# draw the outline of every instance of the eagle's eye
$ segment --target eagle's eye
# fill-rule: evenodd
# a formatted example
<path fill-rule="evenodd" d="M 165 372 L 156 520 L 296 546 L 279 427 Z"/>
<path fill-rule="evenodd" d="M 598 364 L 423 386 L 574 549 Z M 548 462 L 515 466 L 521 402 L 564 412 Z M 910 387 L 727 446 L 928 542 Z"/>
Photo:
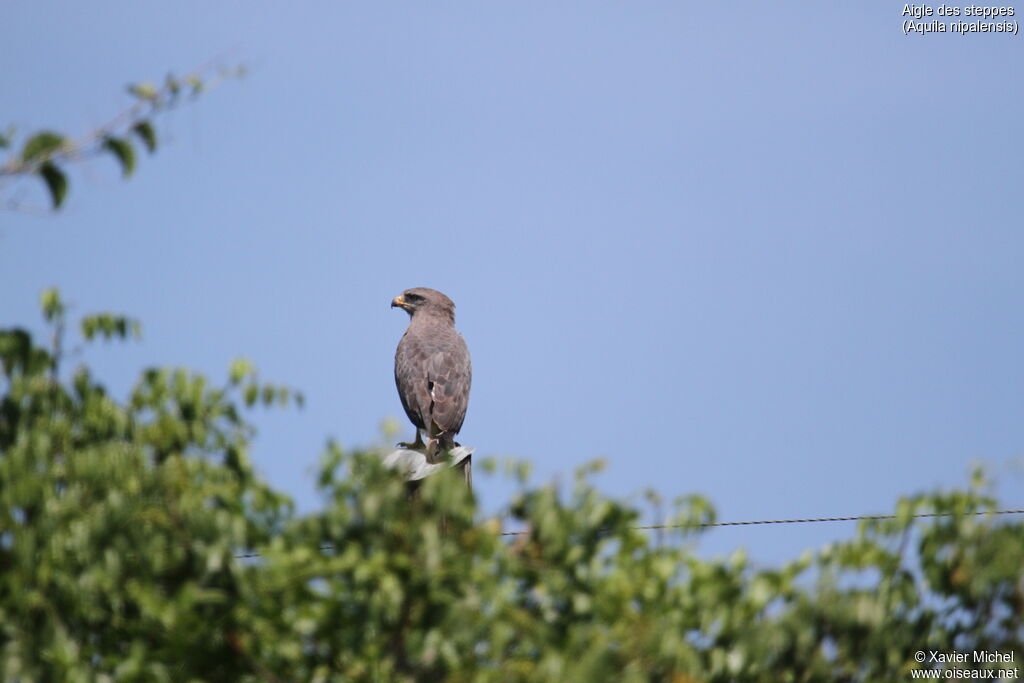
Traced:
<path fill-rule="evenodd" d="M 411 292 L 407 292 L 404 296 L 405 299 L 410 302 L 414 302 L 422 300 L 422 296 Z"/>

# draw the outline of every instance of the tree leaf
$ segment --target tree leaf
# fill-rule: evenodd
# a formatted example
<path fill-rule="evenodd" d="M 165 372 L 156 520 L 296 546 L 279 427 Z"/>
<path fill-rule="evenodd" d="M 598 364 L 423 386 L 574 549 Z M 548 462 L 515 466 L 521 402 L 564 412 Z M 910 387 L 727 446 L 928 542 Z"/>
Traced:
<path fill-rule="evenodd" d="M 244 379 L 254 374 L 255 370 L 251 362 L 246 358 L 237 358 L 231 363 L 229 371 L 229 380 L 232 385 L 237 385 Z"/>
<path fill-rule="evenodd" d="M 133 173 L 135 165 L 135 157 L 134 148 L 127 139 L 109 136 L 104 139 L 103 148 L 110 152 L 117 158 L 121 165 L 122 169 L 123 177 L 127 178 Z"/>
<path fill-rule="evenodd" d="M 142 120 L 135 124 L 132 129 L 135 134 L 141 139 L 146 148 L 149 153 L 153 153 L 155 151 L 157 144 L 155 131 L 151 123 L 147 120 Z"/>
<path fill-rule="evenodd" d="M 46 321 L 53 321 L 54 319 L 63 315 L 65 308 L 58 289 L 56 288 L 49 288 L 40 293 L 40 301 Z"/>
<path fill-rule="evenodd" d="M 53 209 L 59 209 L 63 202 L 66 196 L 68 188 L 68 182 L 65 173 L 55 164 L 51 161 L 45 161 L 37 171 L 46 184 L 50 194 Z"/>
<path fill-rule="evenodd" d="M 171 74 L 168 74 L 166 78 L 165 85 L 172 99 L 176 98 L 179 93 L 181 86 L 180 81 Z"/>
<path fill-rule="evenodd" d="M 21 154 L 22 161 L 28 163 L 47 157 L 64 145 L 66 140 L 64 136 L 51 131 L 43 131 L 33 136 L 26 142 Z"/>
<path fill-rule="evenodd" d="M 144 83 L 128 85 L 128 92 L 134 96 L 144 100 L 152 101 L 156 99 L 158 92 L 155 86 L 151 83 L 146 82 Z"/>

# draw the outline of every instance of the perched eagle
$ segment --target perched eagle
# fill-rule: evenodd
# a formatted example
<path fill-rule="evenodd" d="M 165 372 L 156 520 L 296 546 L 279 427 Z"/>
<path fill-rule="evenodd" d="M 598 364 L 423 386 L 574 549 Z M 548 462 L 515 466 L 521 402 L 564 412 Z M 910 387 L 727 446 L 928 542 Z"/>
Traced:
<path fill-rule="evenodd" d="M 470 355 L 464 339 L 455 329 L 455 305 L 446 295 L 433 289 L 417 287 L 407 290 L 393 300 L 390 306 L 403 308 L 410 316 L 410 323 L 397 348 L 395 358 L 395 381 L 404 410 L 416 429 L 416 440 L 413 444 L 399 443 L 399 447 L 424 450 L 429 457 L 458 445 L 454 440 L 463 423 L 467 408 L 472 376 Z M 427 436 L 424 444 L 422 432 Z"/>

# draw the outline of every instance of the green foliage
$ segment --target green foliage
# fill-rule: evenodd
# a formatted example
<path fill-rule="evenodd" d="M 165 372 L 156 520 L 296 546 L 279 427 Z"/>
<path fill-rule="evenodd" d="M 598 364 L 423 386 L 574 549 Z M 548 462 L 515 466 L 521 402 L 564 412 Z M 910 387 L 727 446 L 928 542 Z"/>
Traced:
<path fill-rule="evenodd" d="M 130 142 L 125 138 L 120 138 L 113 136 L 107 136 L 102 143 L 103 149 L 111 153 L 117 160 L 121 167 L 123 177 L 127 178 L 133 173 L 135 166 L 135 156 L 134 149 Z"/>
<path fill-rule="evenodd" d="M 50 131 L 44 131 L 34 135 L 25 142 L 21 155 L 21 160 L 25 163 L 32 163 L 39 159 L 45 159 L 67 144 L 66 139 L 60 134 Z"/>
<path fill-rule="evenodd" d="M 42 292 L 40 296 L 40 303 L 44 319 L 48 322 L 52 323 L 62 321 L 66 311 L 65 307 L 58 290 L 53 287 Z"/>
<path fill-rule="evenodd" d="M 136 137 L 150 153 L 156 152 L 158 140 L 153 120 L 164 112 L 179 105 L 183 88 L 191 93 L 193 97 L 229 78 L 241 78 L 244 74 L 244 67 L 220 68 L 212 78 L 206 75 L 204 70 L 179 78 L 170 74 L 162 85 L 143 83 L 129 85 L 126 90 L 134 99 L 133 103 L 107 123 L 75 141 L 59 132 L 44 130 L 31 135 L 24 141 L 20 154 L 13 154 L 0 167 L 0 178 L 37 178 L 42 181 L 47 191 L 52 209 L 59 209 L 66 199 L 69 187 L 68 168 L 81 161 L 105 154 L 111 155 L 118 163 L 124 178 L 130 177 L 136 168 L 136 154 L 131 139 Z M 17 134 L 12 127 L 0 134 L 0 149 L 8 149 L 14 142 Z M 15 202 L 7 205 L 19 208 Z"/>
<path fill-rule="evenodd" d="M 130 94 L 139 99 L 152 102 L 157 100 L 159 96 L 159 91 L 152 83 L 142 83 L 140 84 L 130 84 L 127 88 L 127 90 Z"/>
<path fill-rule="evenodd" d="M 149 153 L 153 153 L 156 149 L 157 145 L 157 140 L 155 130 L 149 120 L 141 120 L 132 127 L 132 131 L 143 143 Z"/>
<path fill-rule="evenodd" d="M 53 209 L 58 209 L 62 205 L 68 190 L 68 182 L 66 174 L 54 163 L 49 160 L 40 165 L 38 172 L 45 184 L 50 195 Z"/>
<path fill-rule="evenodd" d="M 124 339 L 131 337 L 137 338 L 141 337 L 141 326 L 136 320 L 122 316 L 106 313 L 84 316 L 81 321 L 81 329 L 83 337 L 89 342 L 98 334 L 105 339 L 110 340 L 115 338 Z"/>
<path fill-rule="evenodd" d="M 146 369 L 125 400 L 116 400 L 83 365 L 65 379 L 57 376 L 60 346 L 41 348 L 24 329 L 0 330 L 0 676 L 3 680 L 424 681 L 906 681 L 912 670 L 936 666 L 915 661 L 916 651 L 1022 653 L 1024 523 L 975 513 L 995 507 L 979 475 L 967 489 L 914 496 L 898 502 L 896 519 L 865 521 L 853 537 L 775 568 L 755 567 L 740 550 L 723 559 L 701 559 L 690 547 L 715 515 L 709 502 L 697 496 L 678 499 L 667 517 L 673 527 L 662 542 L 638 527 L 642 513 L 633 505 L 604 496 L 589 482 L 596 465 L 580 470 L 569 490 L 529 484 L 526 463 L 505 463 L 521 488 L 507 515 L 522 535 L 504 536 L 500 520 L 484 518 L 458 474 L 444 470 L 422 482 L 414 494 L 372 451 L 347 452 L 329 443 L 317 479 L 324 503 L 318 512 L 298 516 L 289 500 L 255 475 L 246 455 L 253 432 L 240 406 L 287 401 L 296 394 L 261 382 L 250 360 L 234 360 L 222 385 L 182 369 Z M 85 339 L 130 339 L 139 329 L 131 319 L 107 313 L 84 317 L 80 328 Z M 67 313 L 56 291 L 43 294 L 44 316 L 59 334 Z M 498 462 L 484 460 L 482 470 L 496 471 Z"/>

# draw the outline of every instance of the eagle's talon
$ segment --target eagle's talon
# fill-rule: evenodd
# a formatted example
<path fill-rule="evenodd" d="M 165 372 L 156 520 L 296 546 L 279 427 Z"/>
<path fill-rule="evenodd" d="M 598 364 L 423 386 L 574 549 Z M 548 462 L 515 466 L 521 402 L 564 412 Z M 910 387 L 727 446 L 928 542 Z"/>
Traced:
<path fill-rule="evenodd" d="M 424 451 L 425 445 L 420 434 L 417 432 L 417 437 L 415 441 L 411 443 L 403 442 L 399 442 L 397 445 L 398 448 L 417 451 Z"/>

